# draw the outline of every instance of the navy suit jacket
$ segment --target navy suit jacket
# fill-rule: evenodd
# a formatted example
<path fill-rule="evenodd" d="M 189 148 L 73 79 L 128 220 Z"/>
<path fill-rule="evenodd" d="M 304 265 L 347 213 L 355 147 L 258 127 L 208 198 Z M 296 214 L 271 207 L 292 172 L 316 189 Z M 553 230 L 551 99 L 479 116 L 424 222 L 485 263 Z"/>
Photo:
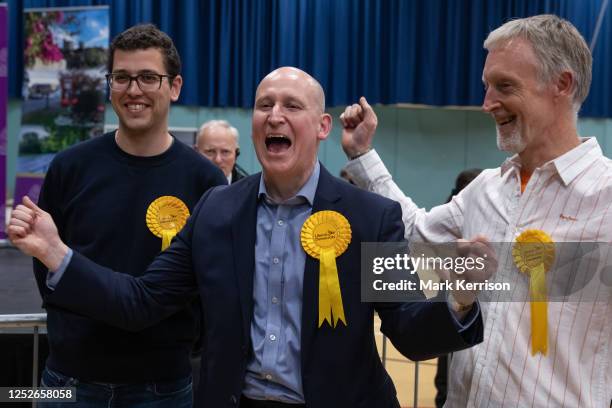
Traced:
<path fill-rule="evenodd" d="M 205 328 L 199 392 L 200 406 L 219 408 L 237 406 L 243 389 L 247 364 L 252 351 L 250 337 L 253 303 L 254 252 L 256 235 L 257 196 L 260 174 L 256 174 L 231 185 L 214 188 L 203 196 L 186 225 L 169 248 L 158 256 L 144 275 L 138 278 L 111 271 L 97 265 L 75 252 L 67 270 L 48 301 L 129 330 L 139 330 L 169 315 L 199 295 L 201 300 Z M 378 312 L 382 322 L 381 329 L 401 353 L 414 360 L 428 359 L 444 353 L 468 347 L 482 340 L 482 320 L 480 315 L 466 331 L 459 332 L 446 303 L 441 302 L 385 303 L 361 303 L 360 298 L 360 242 L 402 242 L 404 231 L 399 204 L 382 197 L 359 189 L 330 175 L 322 166 L 312 211 L 332 210 L 342 213 L 351 225 L 352 239 L 348 249 L 336 259 L 347 326 L 339 324 L 335 329 L 326 324 L 317 328 L 319 262 L 307 256 L 304 270 L 301 351 L 303 392 L 308 408 L 399 407 L 393 383 L 382 365 L 376 348 L 373 324 L 374 312 Z"/>

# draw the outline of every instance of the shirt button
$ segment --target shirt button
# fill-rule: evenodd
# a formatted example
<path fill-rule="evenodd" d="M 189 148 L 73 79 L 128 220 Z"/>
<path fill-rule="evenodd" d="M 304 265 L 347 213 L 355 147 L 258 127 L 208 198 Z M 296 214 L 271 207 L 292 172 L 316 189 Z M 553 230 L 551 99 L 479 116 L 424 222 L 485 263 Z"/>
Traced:
<path fill-rule="evenodd" d="M 272 299 L 271 299 L 273 304 L 277 304 L 278 302 L 278 298 L 276 297 L 272 297 Z"/>
<path fill-rule="evenodd" d="M 266 380 L 271 380 L 272 378 L 273 377 L 269 374 L 266 374 L 265 377 Z"/>
<path fill-rule="evenodd" d="M 278 257 L 274 257 L 273 259 L 273 263 L 276 264 L 280 263 L 279 262 L 279 258 Z"/>
<path fill-rule="evenodd" d="M 278 220 L 278 224 L 279 226 L 283 226 L 284 225 L 284 221 L 282 220 Z"/>
<path fill-rule="evenodd" d="M 269 337 L 271 341 L 275 341 L 276 340 L 276 336 L 273 334 L 272 333 Z"/>

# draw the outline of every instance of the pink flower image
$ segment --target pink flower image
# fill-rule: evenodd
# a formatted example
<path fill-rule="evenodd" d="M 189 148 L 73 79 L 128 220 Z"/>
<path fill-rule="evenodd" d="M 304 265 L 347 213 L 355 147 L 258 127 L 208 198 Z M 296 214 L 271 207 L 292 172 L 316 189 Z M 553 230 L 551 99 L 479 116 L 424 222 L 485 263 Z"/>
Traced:
<path fill-rule="evenodd" d="M 55 42 L 50 27 L 54 24 L 59 24 L 64 20 L 64 16 L 63 12 L 54 12 L 50 13 L 32 14 L 27 15 L 26 26 L 25 58 L 25 64 L 29 67 L 33 66 L 38 59 L 45 63 L 51 63 L 61 61 L 64 57 L 62 51 Z"/>
<path fill-rule="evenodd" d="M 34 21 L 33 30 L 36 34 L 37 33 L 43 32 L 45 29 L 45 27 L 41 21 L 40 20 L 35 22 Z"/>

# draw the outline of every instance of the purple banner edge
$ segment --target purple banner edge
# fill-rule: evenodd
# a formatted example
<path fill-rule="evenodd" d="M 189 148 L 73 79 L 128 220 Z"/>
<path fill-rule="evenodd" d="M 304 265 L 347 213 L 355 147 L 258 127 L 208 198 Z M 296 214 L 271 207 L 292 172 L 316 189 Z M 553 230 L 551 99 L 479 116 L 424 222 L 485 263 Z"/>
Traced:
<path fill-rule="evenodd" d="M 0 66 L 0 95 L 0 239 L 6 239 L 6 221 L 5 217 L 6 211 L 6 203 L 7 193 L 6 189 L 7 165 L 7 116 L 8 94 L 8 13 L 8 7 L 5 3 L 0 6 L 0 27 L 3 27 L 0 31 Z"/>

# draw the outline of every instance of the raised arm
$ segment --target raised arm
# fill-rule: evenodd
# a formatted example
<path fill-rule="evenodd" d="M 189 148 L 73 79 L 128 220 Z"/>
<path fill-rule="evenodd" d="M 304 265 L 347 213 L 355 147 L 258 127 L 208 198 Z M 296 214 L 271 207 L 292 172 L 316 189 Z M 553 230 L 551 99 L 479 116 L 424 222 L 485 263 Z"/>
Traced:
<path fill-rule="evenodd" d="M 378 154 L 372 147 L 372 142 L 374 138 L 378 122 L 376 114 L 363 96 L 358 103 L 348 106 L 340 117 L 343 126 L 342 139 L 343 149 L 349 160 L 344 169 L 348 172 L 355 183 L 360 187 L 398 202 L 402 209 L 402 219 L 405 229 L 405 238 L 412 242 L 452 242 L 462 237 L 460 229 L 463 217 L 462 201 L 454 201 L 446 205 L 436 207 L 428 213 L 423 208 L 419 208 L 397 185 Z"/>

